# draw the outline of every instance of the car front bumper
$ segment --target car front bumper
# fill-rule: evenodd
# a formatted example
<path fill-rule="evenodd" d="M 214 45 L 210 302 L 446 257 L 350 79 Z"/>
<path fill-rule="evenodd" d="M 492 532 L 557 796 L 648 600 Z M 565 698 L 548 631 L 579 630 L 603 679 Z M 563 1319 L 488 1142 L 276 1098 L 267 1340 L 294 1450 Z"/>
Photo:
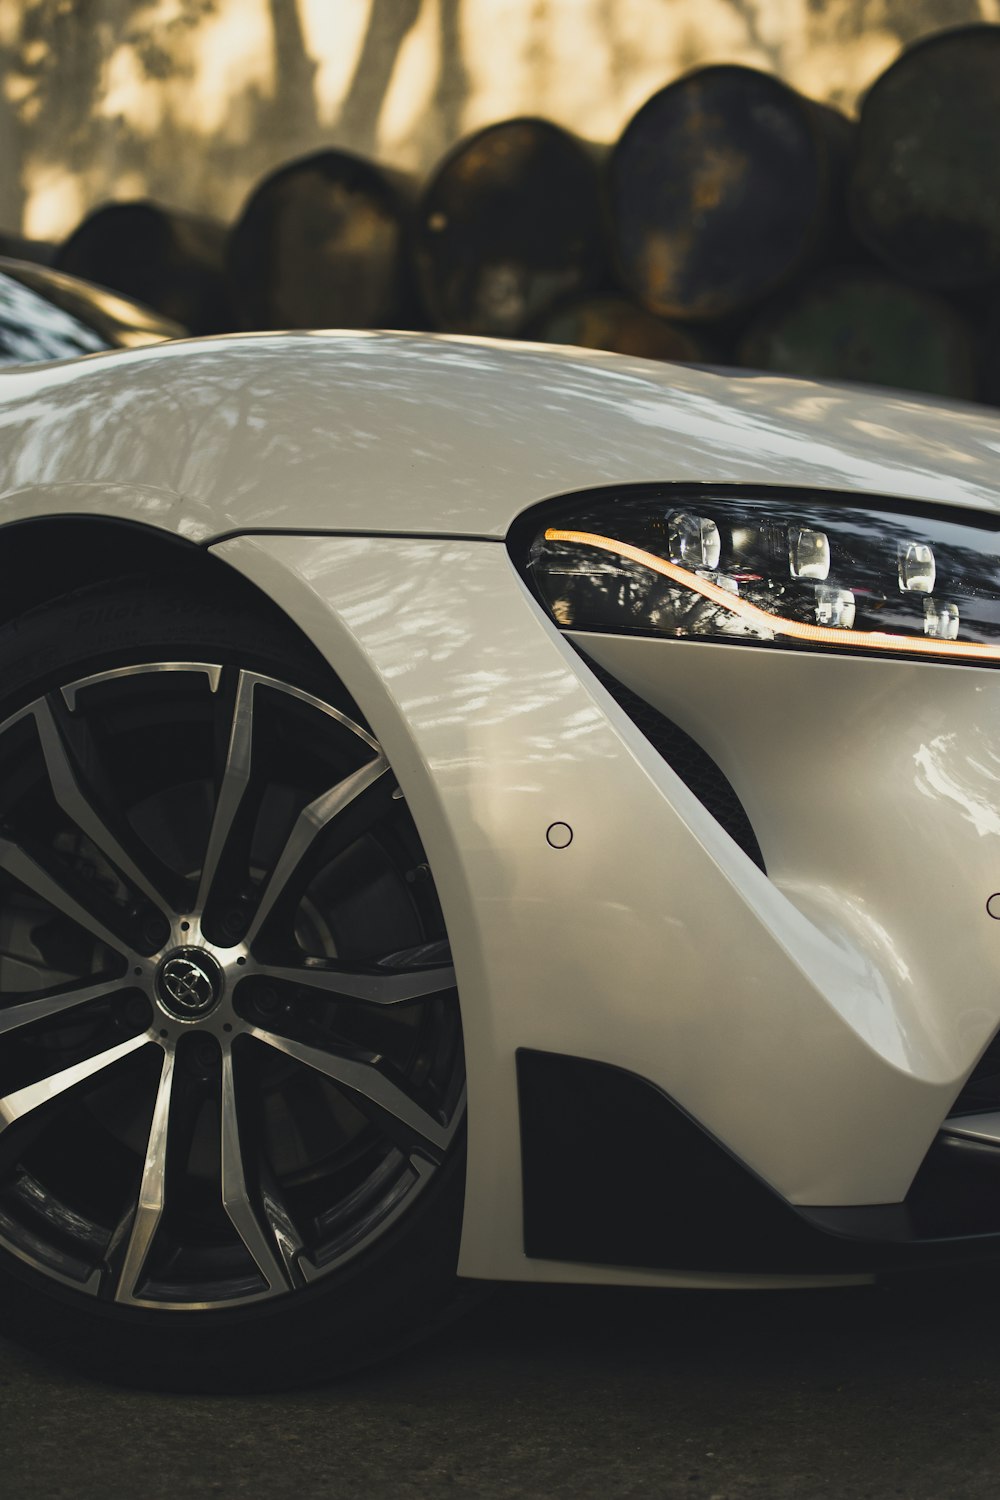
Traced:
<path fill-rule="evenodd" d="M 1000 678 L 990 670 L 906 661 L 859 660 L 740 646 L 589 636 L 578 642 L 602 667 L 693 736 L 723 770 L 751 819 L 767 874 L 733 840 L 641 732 L 530 596 L 502 544 L 487 541 L 273 535 L 230 538 L 213 551 L 273 596 L 339 672 L 388 752 L 428 853 L 450 932 L 461 996 L 469 1086 L 469 1168 L 461 1273 L 482 1278 L 691 1281 L 699 1267 L 638 1264 L 637 1271 L 526 1254 L 517 1052 L 552 1053 L 611 1066 L 651 1083 L 769 1190 L 800 1211 L 902 1204 L 972 1067 L 1000 1025 L 1000 926 L 985 909 L 1000 880 Z M 669 1191 L 670 1161 L 642 1140 L 651 1190 Z M 748 1285 L 767 1271 L 734 1266 L 711 1272 Z M 573 831 L 565 847 L 549 831 L 559 822 Z"/>

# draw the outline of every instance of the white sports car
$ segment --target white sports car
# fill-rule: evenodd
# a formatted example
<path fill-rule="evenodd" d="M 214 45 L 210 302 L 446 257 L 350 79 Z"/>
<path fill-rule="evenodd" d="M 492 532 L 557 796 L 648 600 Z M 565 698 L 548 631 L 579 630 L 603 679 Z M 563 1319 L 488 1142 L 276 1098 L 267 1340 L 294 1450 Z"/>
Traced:
<path fill-rule="evenodd" d="M 131 1380 L 194 1388 L 275 1385 L 357 1366 L 412 1341 L 491 1280 L 745 1287 L 844 1284 L 891 1268 L 1000 1252 L 1000 576 L 1000 423 L 987 411 L 762 376 L 730 377 L 593 353 L 411 335 L 263 335 L 162 345 L 0 373 L 0 1328 Z"/>

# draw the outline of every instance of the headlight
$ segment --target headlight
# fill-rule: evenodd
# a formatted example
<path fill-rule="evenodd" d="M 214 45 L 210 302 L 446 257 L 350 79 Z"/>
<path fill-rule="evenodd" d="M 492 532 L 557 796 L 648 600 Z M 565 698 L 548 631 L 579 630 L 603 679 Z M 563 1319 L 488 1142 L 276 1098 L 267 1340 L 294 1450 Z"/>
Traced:
<path fill-rule="evenodd" d="M 1000 532 L 993 520 L 974 513 L 904 510 L 888 500 L 859 505 L 855 497 L 774 492 L 646 489 L 587 495 L 546 508 L 530 540 L 527 572 L 544 604 L 561 628 L 583 631 L 621 632 L 916 656 L 1000 664 Z"/>

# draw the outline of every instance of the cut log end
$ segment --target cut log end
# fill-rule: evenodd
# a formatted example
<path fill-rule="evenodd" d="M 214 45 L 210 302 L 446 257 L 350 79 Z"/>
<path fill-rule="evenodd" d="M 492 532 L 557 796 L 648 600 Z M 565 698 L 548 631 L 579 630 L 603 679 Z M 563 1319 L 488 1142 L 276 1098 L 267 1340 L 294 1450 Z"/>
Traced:
<path fill-rule="evenodd" d="M 289 164 L 262 182 L 252 195 L 230 237 L 229 264 L 234 296 L 242 324 L 248 328 L 379 327 L 400 322 L 405 301 L 407 210 L 396 184 L 376 165 L 341 151 L 326 151 Z"/>
<path fill-rule="evenodd" d="M 502 122 L 464 140 L 438 167 L 425 190 L 418 215 L 416 257 L 422 295 L 433 324 L 446 331 L 510 336 L 519 333 L 562 298 L 597 285 L 604 269 L 603 223 L 597 167 L 588 148 L 558 126 L 543 120 L 525 119 Z"/>
<path fill-rule="evenodd" d="M 705 335 L 693 328 L 674 325 L 654 316 L 625 297 L 606 295 L 575 299 L 556 308 L 533 327 L 528 335 L 541 341 L 605 350 L 647 359 L 683 362 L 706 362 L 718 358 L 718 350 Z"/>
<path fill-rule="evenodd" d="M 168 209 L 143 201 L 106 204 L 87 216 L 59 250 L 53 263 L 57 269 L 89 280 L 141 302 L 195 333 L 226 332 L 233 327 L 224 268 L 226 228 L 213 220 Z"/>
<path fill-rule="evenodd" d="M 683 320 L 715 320 L 753 306 L 821 251 L 839 210 L 844 160 L 852 129 L 844 117 L 797 94 L 775 78 L 749 68 L 726 65 L 699 69 L 654 94 L 627 126 L 610 159 L 610 193 L 614 257 L 624 285 L 653 313 Z"/>
<path fill-rule="evenodd" d="M 862 105 L 857 157 L 849 192 L 851 218 L 859 238 L 891 269 L 921 284 L 942 289 L 984 286 L 1000 277 L 1000 196 L 996 189 L 997 160 L 1000 153 L 1000 26 L 983 25 L 936 34 L 911 47 L 876 81 Z"/>
<path fill-rule="evenodd" d="M 899 282 L 877 271 L 851 270 L 821 274 L 763 310 L 749 327 L 738 348 L 742 365 L 782 373 L 875 384 L 973 400 L 977 395 L 977 356 L 973 331 L 961 314 L 943 299 Z"/>

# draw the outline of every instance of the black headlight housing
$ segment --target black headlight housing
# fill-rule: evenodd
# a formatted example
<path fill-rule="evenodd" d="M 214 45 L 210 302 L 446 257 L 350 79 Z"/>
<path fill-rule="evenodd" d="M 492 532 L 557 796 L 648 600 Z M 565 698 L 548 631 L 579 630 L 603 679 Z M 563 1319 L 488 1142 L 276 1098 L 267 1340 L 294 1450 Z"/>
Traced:
<path fill-rule="evenodd" d="M 510 536 L 512 550 L 542 604 L 561 628 L 576 632 L 598 631 L 921 658 L 1000 666 L 1000 520 L 990 515 L 826 492 L 771 488 L 647 485 L 588 492 L 540 506 L 522 518 Z"/>

